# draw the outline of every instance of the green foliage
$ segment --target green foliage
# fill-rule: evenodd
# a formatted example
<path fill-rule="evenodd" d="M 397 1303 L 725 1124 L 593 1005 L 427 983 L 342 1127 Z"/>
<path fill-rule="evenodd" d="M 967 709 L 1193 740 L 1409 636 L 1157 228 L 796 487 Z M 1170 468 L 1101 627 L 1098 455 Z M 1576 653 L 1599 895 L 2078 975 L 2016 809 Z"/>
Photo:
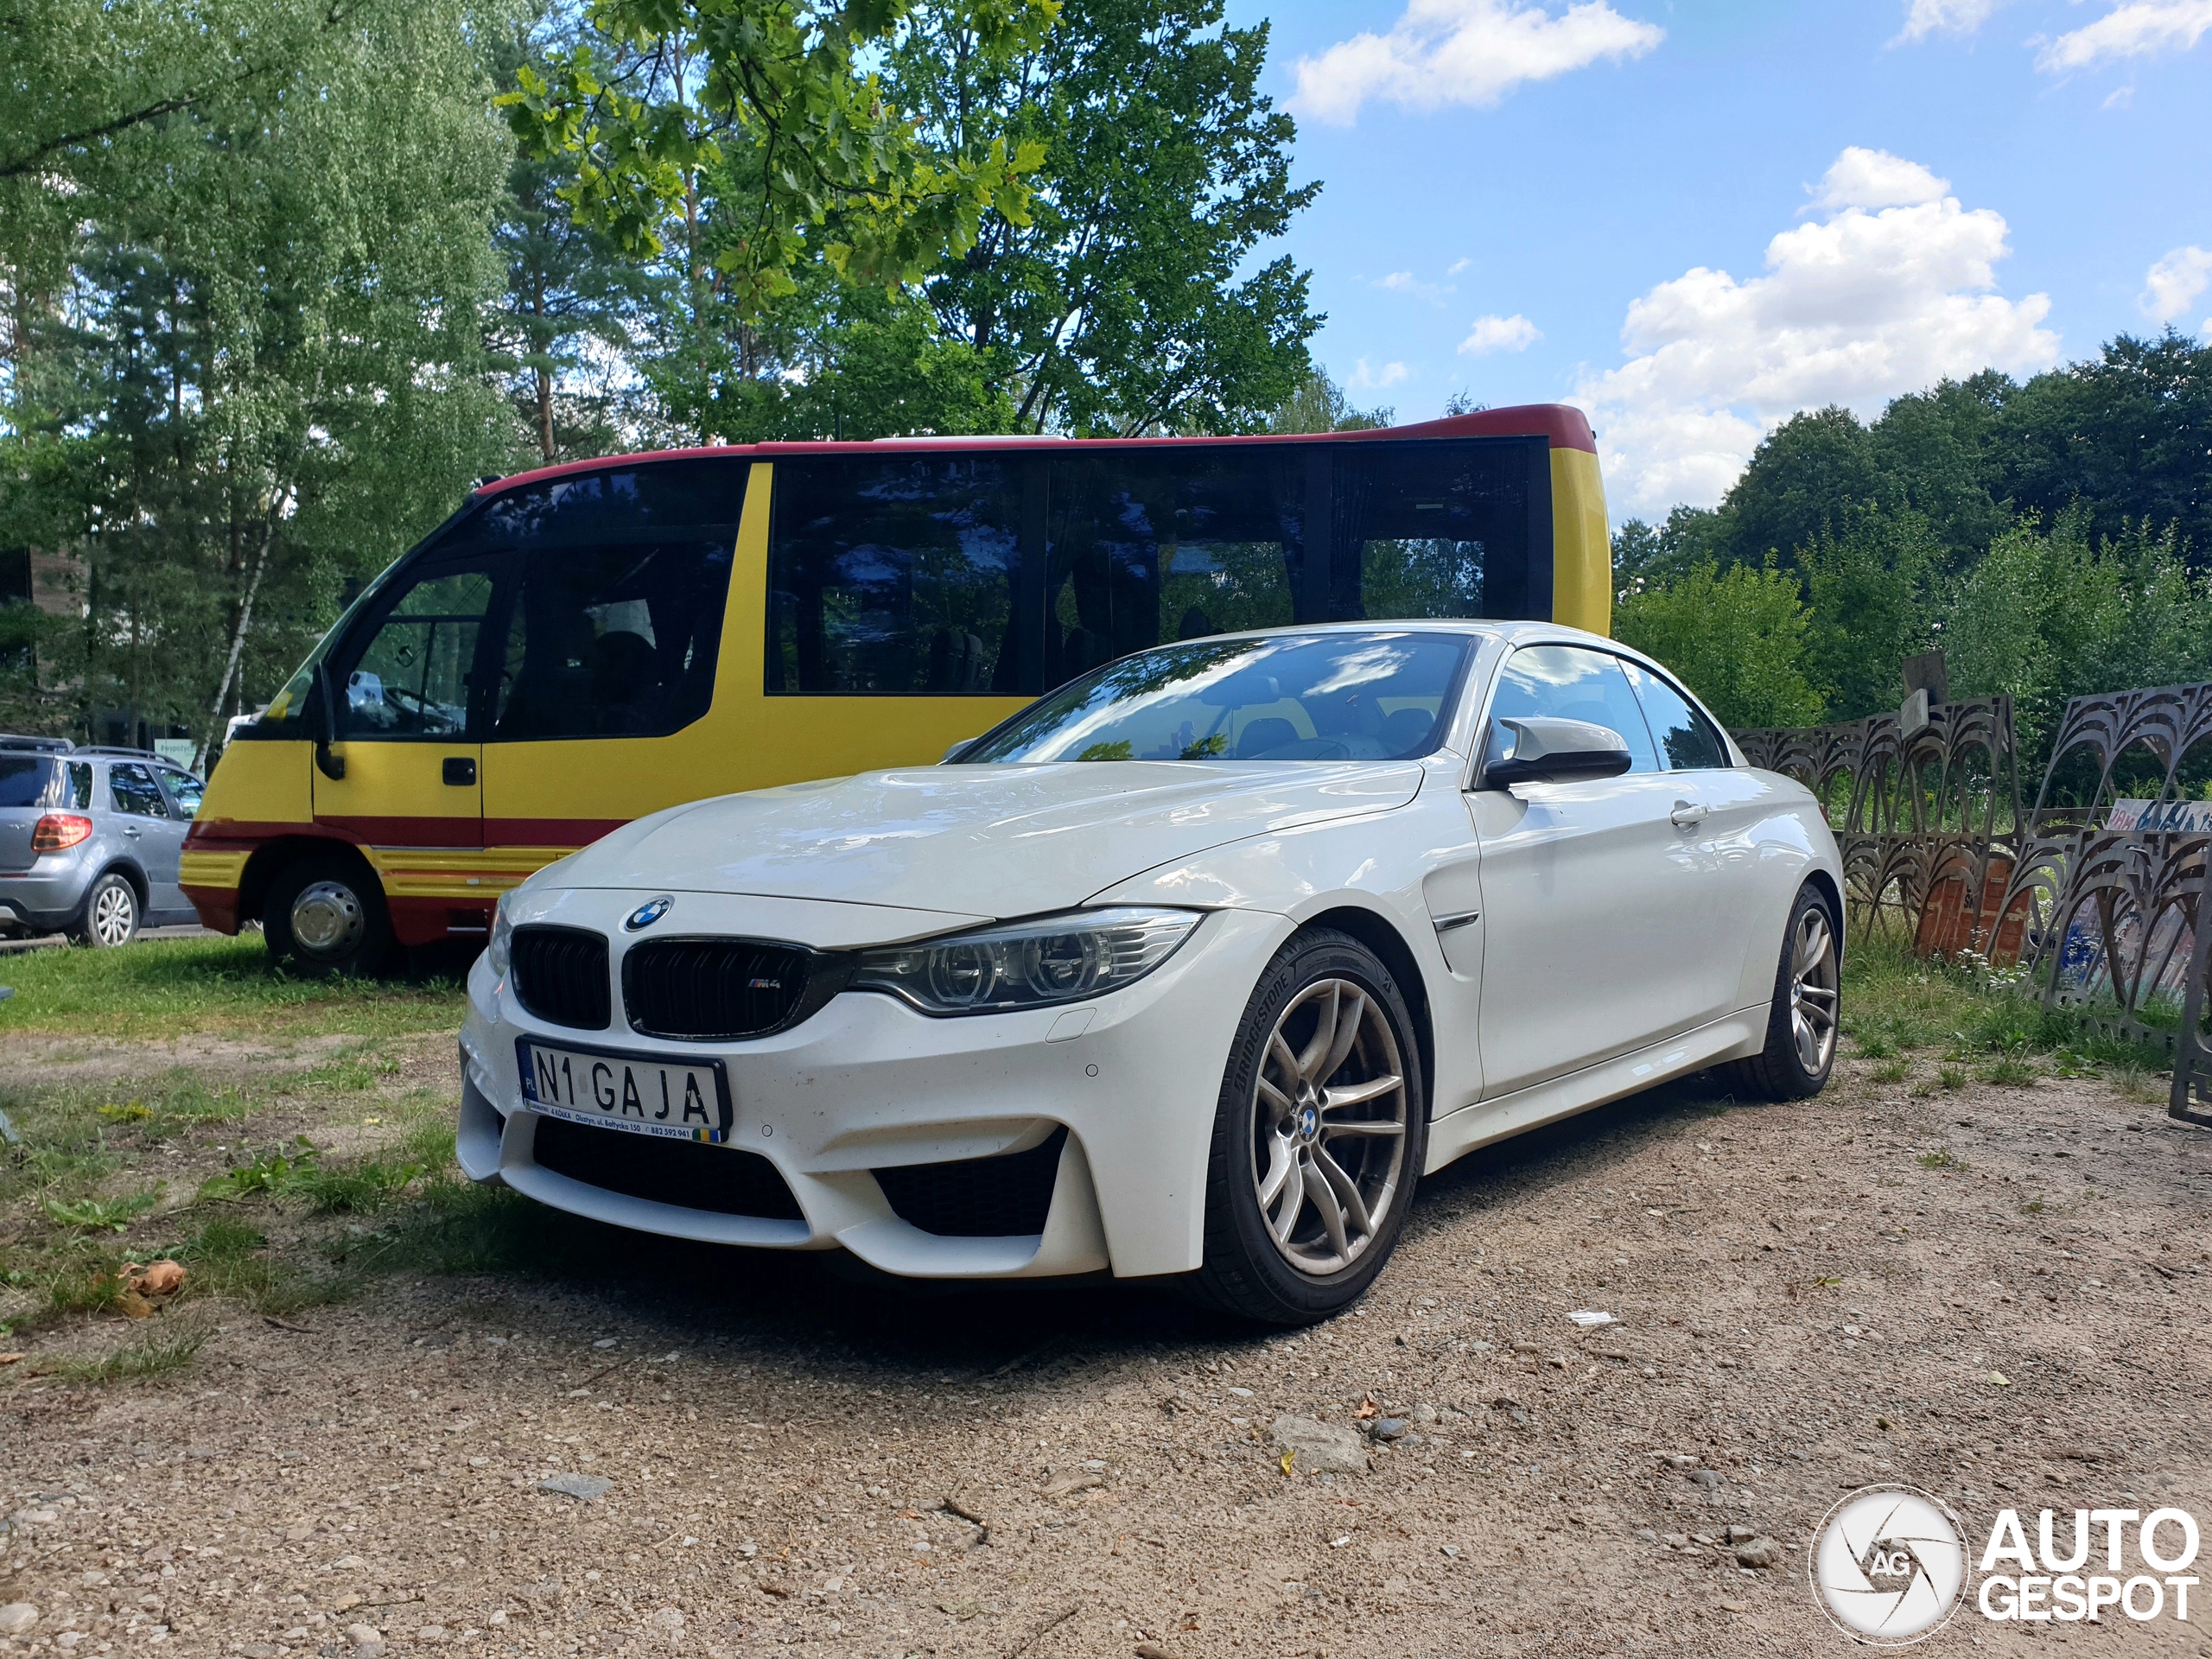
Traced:
<path fill-rule="evenodd" d="M 1624 598 L 1614 613 L 1614 632 L 1622 641 L 1652 655 L 1676 672 L 1725 724 L 1735 728 L 1807 724 L 1819 719 L 1822 702 L 1805 675 L 1806 633 L 1810 620 L 1796 578 L 1770 564 L 1760 569 L 1741 565 L 1723 570 L 1708 562 L 1694 566 L 1680 581 Z"/>
<path fill-rule="evenodd" d="M 1395 422 L 1395 409 L 1386 406 L 1362 411 L 1352 404 L 1347 392 L 1317 365 L 1312 365 L 1296 382 L 1287 397 L 1279 404 L 1267 422 L 1266 430 L 1277 434 L 1300 434 L 1369 429 L 1388 427 Z M 1461 413 L 1469 411 L 1459 410 L 1446 412 Z"/>
<path fill-rule="evenodd" d="M 162 1189 L 158 1183 L 155 1188 L 135 1194 L 107 1198 L 90 1197 L 69 1202 L 47 1198 L 41 1206 L 48 1218 L 55 1224 L 88 1232 L 105 1230 L 120 1233 L 127 1230 L 131 1221 L 159 1203 Z"/>
<path fill-rule="evenodd" d="M 995 382 L 1014 400 L 1021 429 L 1099 435 L 1261 430 L 1292 396 L 1308 371 L 1306 342 L 1320 322 L 1307 307 L 1307 276 L 1286 257 L 1255 264 L 1255 250 L 1312 200 L 1319 187 L 1289 182 L 1293 122 L 1258 91 L 1269 30 L 1223 27 L 1223 0 L 1093 0 L 1067 8 L 1034 50 L 995 55 L 957 0 L 918 3 L 887 64 L 887 86 L 939 150 L 975 155 L 990 134 L 1010 131 L 1040 158 L 1024 212 L 986 211 L 965 257 L 942 261 L 921 284 L 946 336 L 995 358 Z"/>
<path fill-rule="evenodd" d="M 1808 637 L 1807 675 L 1825 696 L 1827 720 L 1843 721 L 1897 707 L 1904 694 L 1899 666 L 1904 657 L 1925 649 L 1930 631 L 1929 597 L 1943 563 L 1943 551 L 1923 514 L 1907 507 L 1886 512 L 1870 507 L 1846 510 L 1838 532 L 1825 528 L 1797 554 L 1813 620 Z"/>
<path fill-rule="evenodd" d="M 67 1382 L 94 1385 L 156 1376 L 184 1367 L 191 1362 L 212 1332 L 203 1325 L 175 1331 L 156 1330 L 100 1356 L 58 1357 L 36 1362 L 36 1374 L 55 1376 Z"/>
<path fill-rule="evenodd" d="M 314 1170 L 321 1154 L 304 1135 L 298 1136 L 290 1149 L 257 1155 L 202 1183 L 198 1194 L 199 1201 L 234 1201 L 253 1193 L 278 1193 L 297 1184 Z"/>
<path fill-rule="evenodd" d="M 1738 562 L 1758 563 L 1770 556 L 1784 560 L 1839 531 L 1851 509 L 1892 505 L 1896 488 L 1885 474 L 1866 429 L 1849 410 L 1833 406 L 1792 416 L 1763 440 L 1727 499 L 1729 551 Z"/>

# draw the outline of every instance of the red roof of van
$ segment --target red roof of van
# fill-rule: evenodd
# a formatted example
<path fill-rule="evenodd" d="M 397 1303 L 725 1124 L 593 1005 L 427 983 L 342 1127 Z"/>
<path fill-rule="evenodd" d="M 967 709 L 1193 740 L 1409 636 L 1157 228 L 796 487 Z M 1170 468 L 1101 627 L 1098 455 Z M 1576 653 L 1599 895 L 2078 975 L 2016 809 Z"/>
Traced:
<path fill-rule="evenodd" d="M 1072 440 L 1035 434 L 846 441 L 802 441 L 665 449 L 595 458 L 523 472 L 480 486 L 471 496 L 496 493 L 531 482 L 650 461 L 686 457 L 749 455 L 760 458 L 836 454 L 878 454 L 902 449 L 922 451 L 953 447 L 1057 449 L 1071 443 L 1125 447 L 1200 443 L 1270 442 L 1285 443 L 1389 437 L 1545 436 L 1554 447 L 1596 453 L 1594 434 L 1583 411 L 1565 404 L 1537 404 L 1484 410 L 1397 427 L 1300 435 Z"/>

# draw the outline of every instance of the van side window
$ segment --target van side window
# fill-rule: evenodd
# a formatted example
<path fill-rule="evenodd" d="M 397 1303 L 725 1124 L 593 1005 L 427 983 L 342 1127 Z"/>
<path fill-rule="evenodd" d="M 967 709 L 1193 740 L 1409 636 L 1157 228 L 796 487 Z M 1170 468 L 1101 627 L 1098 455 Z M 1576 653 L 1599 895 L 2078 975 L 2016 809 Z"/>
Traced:
<path fill-rule="evenodd" d="M 985 695 L 1011 692 L 1019 655 L 1012 640 L 1021 495 L 1017 469 L 998 457 L 906 455 L 777 461 L 774 480 L 766 689 L 772 695 Z"/>
<path fill-rule="evenodd" d="M 652 541 L 527 549 L 518 556 L 519 589 L 507 626 L 491 735 L 494 741 L 671 734 L 705 715 L 711 702 L 734 557 L 734 539 Z"/>
<path fill-rule="evenodd" d="M 1344 444 L 1334 456 L 1331 616 L 1338 620 L 1458 617 L 1504 619 L 1548 617 L 1551 613 L 1550 541 L 1541 544 L 1541 569 L 1531 567 L 1531 466 L 1548 463 L 1548 450 L 1525 442 L 1437 442 L 1418 443 Z"/>
<path fill-rule="evenodd" d="M 1297 574 L 1304 556 L 1305 459 L 1291 448 L 1243 447 L 1122 451 L 1051 461 L 1044 652 L 1046 685 L 1055 686 L 1117 657 L 1158 644 L 1294 622 Z"/>
<path fill-rule="evenodd" d="M 458 739 L 467 729 L 471 685 L 480 634 L 494 589 L 488 569 L 431 566 L 397 588 L 365 639 L 348 642 L 348 650 L 333 665 L 332 679 L 338 703 L 336 727 L 340 737 Z"/>
<path fill-rule="evenodd" d="M 118 762 L 109 766 L 110 790 L 114 810 L 120 813 L 139 817 L 165 818 L 171 816 L 150 769 L 138 764 Z"/>

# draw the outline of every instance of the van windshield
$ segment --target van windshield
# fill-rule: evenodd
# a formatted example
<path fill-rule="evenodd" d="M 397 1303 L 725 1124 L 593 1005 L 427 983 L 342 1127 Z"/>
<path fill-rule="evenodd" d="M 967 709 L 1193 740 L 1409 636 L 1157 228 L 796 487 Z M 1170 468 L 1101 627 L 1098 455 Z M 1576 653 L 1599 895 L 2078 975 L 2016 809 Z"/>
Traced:
<path fill-rule="evenodd" d="M 1411 758 L 1428 753 L 1441 742 L 1471 639 L 1446 634 L 1380 630 L 1206 639 L 1137 653 L 1109 664 L 1055 692 L 960 753 L 957 763 L 1129 760 L 1334 761 Z"/>

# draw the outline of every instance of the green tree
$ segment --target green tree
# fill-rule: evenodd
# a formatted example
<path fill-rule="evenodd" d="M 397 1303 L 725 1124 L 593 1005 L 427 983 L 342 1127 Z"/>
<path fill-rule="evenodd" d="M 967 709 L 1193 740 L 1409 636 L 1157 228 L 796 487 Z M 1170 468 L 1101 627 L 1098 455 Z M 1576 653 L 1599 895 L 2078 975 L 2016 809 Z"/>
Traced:
<path fill-rule="evenodd" d="M 1612 532 L 1612 563 L 1617 597 L 1624 599 L 1647 588 L 1678 581 L 1701 563 L 1720 563 L 1732 519 L 1723 512 L 1676 505 L 1656 527 L 1636 518 L 1624 522 Z"/>
<path fill-rule="evenodd" d="M 2010 522 L 2010 515 L 1993 492 L 1999 429 L 2007 398 L 2018 389 L 2003 372 L 1989 369 L 1962 381 L 1943 381 L 1929 391 L 1895 398 L 1869 429 L 1870 448 L 1886 481 L 1878 497 L 1902 503 L 1924 516 L 1954 571 L 1971 563 Z"/>
<path fill-rule="evenodd" d="M 1837 527 L 1849 505 L 1890 505 L 1895 499 L 1894 483 L 1885 476 L 1867 432 L 1850 410 L 1832 406 L 1799 413 L 1783 423 L 1758 444 L 1744 474 L 1726 494 L 1722 511 L 1728 520 L 1725 545 L 1729 560 L 1758 565 L 1771 553 L 1788 564 L 1798 551 Z"/>
<path fill-rule="evenodd" d="M 1846 513 L 1840 533 L 1823 532 L 1797 554 L 1813 620 L 1808 632 L 1807 673 L 1826 699 L 1829 720 L 1850 720 L 1898 706 L 1904 694 L 1900 666 L 1904 657 L 1925 649 L 1931 631 L 1930 599 L 1945 563 L 1945 550 L 1925 515 L 1908 508 L 1887 512 L 1861 506 Z"/>
<path fill-rule="evenodd" d="M 1041 157 L 1041 149 L 978 127 L 950 145 L 930 141 L 864 64 L 894 48 L 909 8 L 906 0 L 590 0 L 586 34 L 549 56 L 543 71 L 525 63 L 500 103 L 531 156 L 574 156 L 576 172 L 565 194 L 582 218 L 629 252 L 652 256 L 667 248 L 671 223 L 686 227 L 681 253 L 693 282 L 706 280 L 698 238 L 702 171 L 715 171 L 748 188 L 724 194 L 722 230 L 711 258 L 715 297 L 742 319 L 793 290 L 792 268 L 817 256 L 859 283 L 887 286 L 918 278 L 942 256 L 968 251 L 987 212 L 1018 225 L 1027 220 L 1025 178 Z M 988 64 L 1035 48 L 1050 29 L 1058 0 L 944 0 L 943 16 Z"/>
<path fill-rule="evenodd" d="M 1722 721 L 1732 729 L 1811 725 L 1821 719 L 1823 702 L 1804 671 L 1809 619 L 1796 577 L 1770 563 L 1761 568 L 1738 564 L 1726 569 L 1705 561 L 1675 582 L 1629 596 L 1614 611 L 1614 632 L 1624 643 L 1647 652 L 1678 673 Z"/>
<path fill-rule="evenodd" d="M 1267 421 L 1267 430 L 1277 434 L 1300 434 L 1379 429 L 1395 424 L 1395 410 L 1389 405 L 1364 410 L 1354 407 L 1347 392 L 1318 365 L 1311 365 Z"/>
<path fill-rule="evenodd" d="M 67 185 L 67 297 L 40 302 L 18 335 L 0 445 L 0 544 L 65 549 L 84 561 L 86 617 L 47 648 L 47 687 L 63 688 L 79 729 L 95 709 L 117 704 L 207 737 L 226 713 L 265 696 L 329 616 L 341 575 L 373 572 L 453 509 L 472 479 L 516 454 L 514 422 L 486 372 L 483 320 L 500 276 L 487 231 L 511 142 L 495 121 L 463 0 L 365 0 L 302 41 L 280 7 L 269 13 L 292 58 L 193 114 L 145 120 L 112 135 Z M 276 50 L 238 14 L 240 58 L 265 62 Z M 30 263 L 10 247 L 10 270 Z"/>
<path fill-rule="evenodd" d="M 1222 28 L 1223 0 L 1086 0 L 1029 51 L 995 57 L 964 5 L 924 0 L 888 64 L 893 99 L 918 116 L 925 141 L 947 154 L 976 154 L 990 134 L 1006 132 L 1041 157 L 1026 213 L 988 211 L 963 257 L 944 260 L 923 283 L 948 335 L 1001 355 L 999 373 L 1024 429 L 1095 434 L 1260 430 L 1292 396 L 1308 368 L 1306 342 L 1320 321 L 1307 308 L 1307 275 L 1283 257 L 1251 269 L 1255 251 L 1313 199 L 1319 187 L 1289 182 L 1293 122 L 1258 91 L 1268 29 Z"/>

